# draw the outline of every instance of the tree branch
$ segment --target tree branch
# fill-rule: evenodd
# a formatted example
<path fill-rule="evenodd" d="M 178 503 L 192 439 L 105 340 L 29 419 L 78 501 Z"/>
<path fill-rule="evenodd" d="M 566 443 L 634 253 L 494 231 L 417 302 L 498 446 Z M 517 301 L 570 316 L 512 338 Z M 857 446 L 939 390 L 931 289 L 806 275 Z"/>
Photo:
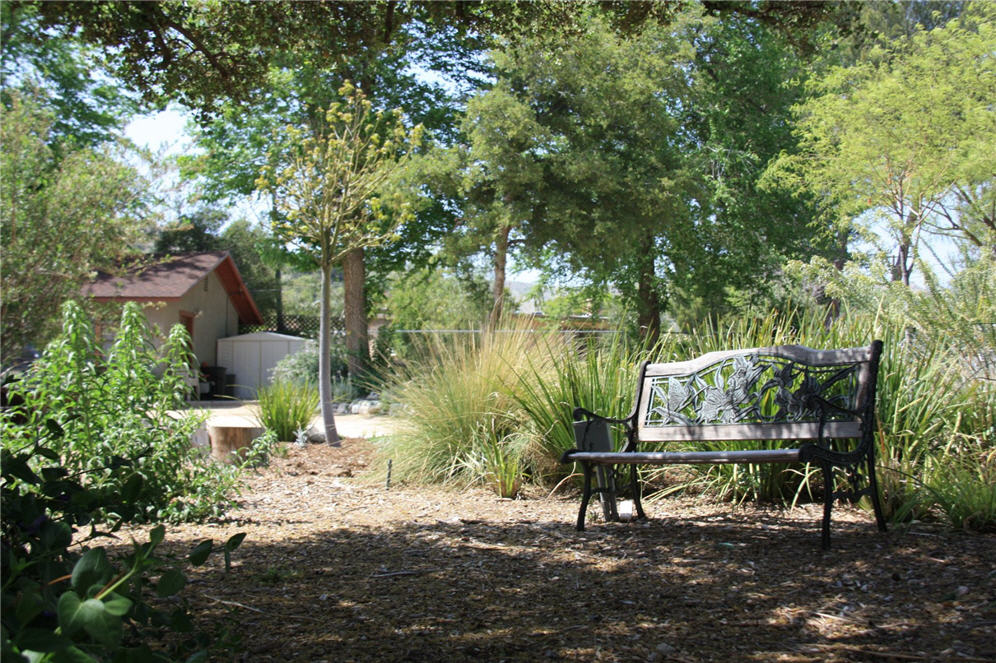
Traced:
<path fill-rule="evenodd" d="M 165 27 L 176 31 L 188 40 L 195 50 L 203 54 L 210 64 L 221 76 L 227 90 L 231 93 L 232 72 L 222 64 L 218 56 L 210 50 L 196 34 L 182 25 L 174 21 L 162 11 L 160 3 L 149 3 L 148 10 L 156 17 L 162 19 L 161 25 Z"/>

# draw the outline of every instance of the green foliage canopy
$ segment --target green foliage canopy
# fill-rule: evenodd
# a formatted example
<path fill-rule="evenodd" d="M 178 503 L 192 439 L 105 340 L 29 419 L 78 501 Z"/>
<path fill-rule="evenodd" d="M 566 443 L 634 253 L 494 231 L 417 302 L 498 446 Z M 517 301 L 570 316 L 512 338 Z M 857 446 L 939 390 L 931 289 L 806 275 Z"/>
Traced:
<path fill-rule="evenodd" d="M 818 196 L 826 222 L 835 229 L 848 229 L 863 212 L 871 211 L 885 223 L 896 250 L 893 260 L 893 279 L 908 284 L 923 232 L 951 235 L 993 252 L 996 242 L 993 214 L 984 212 L 993 199 L 993 175 L 996 171 L 996 115 L 991 104 L 996 95 L 996 11 L 990 3 L 978 3 L 965 10 L 960 17 L 932 30 L 917 29 L 910 38 L 897 41 L 886 51 L 873 53 L 855 65 L 834 67 L 811 83 L 813 95 L 795 109 L 802 150 L 797 154 L 784 154 L 770 168 L 769 177 L 789 189 Z M 959 205 L 968 215 L 958 214 Z"/>
<path fill-rule="evenodd" d="M 58 328 L 58 307 L 65 298 L 77 297 L 82 286 L 97 268 L 112 268 L 117 261 L 137 252 L 144 226 L 148 200 L 146 185 L 134 168 L 123 163 L 111 145 L 100 148 L 73 148 L 70 143 L 57 150 L 51 146 L 54 117 L 34 98 L 12 92 L 10 108 L 3 115 L 0 163 L 4 175 L 0 184 L 0 233 L 3 243 L 2 299 L 0 303 L 0 334 L 4 358 L 16 357 L 25 343 L 44 344 Z"/>
<path fill-rule="evenodd" d="M 588 281 L 613 284 L 639 316 L 640 326 L 652 337 L 659 329 L 661 315 L 675 298 L 703 298 L 719 309 L 732 289 L 758 290 L 786 256 L 805 255 L 822 248 L 809 231 L 809 202 L 780 192 L 759 192 L 756 184 L 768 160 L 796 143 L 788 124 L 790 106 L 800 93 L 798 55 L 779 35 L 755 21 L 735 15 L 713 20 L 691 9 L 674 17 L 668 26 L 646 25 L 640 33 L 621 36 L 608 22 L 593 16 L 581 34 L 525 38 L 494 54 L 498 80 L 491 89 L 469 101 L 465 126 L 467 143 L 458 165 L 462 178 L 464 232 L 448 241 L 466 251 L 484 247 L 499 258 L 504 248 L 569 280 L 582 274 Z"/>
<path fill-rule="evenodd" d="M 0 98 L 6 110 L 11 107 L 14 92 L 40 96 L 52 112 L 51 136 L 58 141 L 68 141 L 80 146 L 95 146 L 113 137 L 127 116 L 136 111 L 139 105 L 132 94 L 122 90 L 101 65 L 97 50 L 73 34 L 45 29 L 39 6 L 33 4 L 6 2 L 0 4 Z"/>
<path fill-rule="evenodd" d="M 340 261 L 352 249 L 378 245 L 392 238 L 394 227 L 379 225 L 385 220 L 380 199 L 376 195 L 400 163 L 399 158 L 420 142 L 421 126 L 408 131 L 391 113 L 373 112 L 371 103 L 363 92 L 347 82 L 340 91 L 345 102 L 332 104 L 325 115 L 326 127 L 318 136 L 292 126 L 286 127 L 283 138 L 275 136 L 275 147 L 270 153 L 270 162 L 263 170 L 257 184 L 274 195 L 280 216 L 274 220 L 274 229 L 280 238 L 312 257 L 316 265 L 328 270 Z"/>

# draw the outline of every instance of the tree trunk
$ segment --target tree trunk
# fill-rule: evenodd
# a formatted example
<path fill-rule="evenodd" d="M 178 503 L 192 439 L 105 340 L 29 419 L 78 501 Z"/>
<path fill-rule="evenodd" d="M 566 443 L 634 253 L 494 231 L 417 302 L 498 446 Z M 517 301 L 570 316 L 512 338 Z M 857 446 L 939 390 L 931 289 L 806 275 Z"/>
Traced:
<path fill-rule="evenodd" d="M 638 322 L 641 334 L 648 347 L 656 345 L 661 335 L 661 325 L 662 305 L 659 293 L 655 286 L 655 277 L 654 260 L 652 254 L 648 252 L 642 257 L 637 290 L 639 308 L 638 315 Z"/>
<path fill-rule="evenodd" d="M 846 230 L 839 233 L 838 238 L 838 246 L 839 252 L 833 262 L 834 268 L 839 272 L 843 272 L 847 259 L 847 246 L 849 233 Z M 828 306 L 824 321 L 824 326 L 828 331 L 832 325 L 841 316 L 841 301 L 839 297 L 830 297 Z M 820 284 L 817 299 L 822 300 L 825 296 L 825 287 Z"/>
<path fill-rule="evenodd" d="M 913 238 L 920 223 L 920 215 L 915 211 L 910 211 L 903 227 L 892 272 L 892 280 L 901 282 L 909 288 L 911 274 L 913 266 L 912 262 Z"/>
<path fill-rule="evenodd" d="M 330 332 L 331 276 L 332 268 L 331 264 L 322 264 L 322 271 L 319 342 L 319 387 L 322 415 L 326 441 L 333 446 L 339 446 L 340 440 L 335 424 L 332 395 L 330 356 L 331 345 Z"/>
<path fill-rule="evenodd" d="M 910 263 L 910 254 L 911 246 L 909 242 L 903 241 L 898 248 L 897 253 L 892 272 L 892 280 L 902 282 L 907 288 L 910 284 L 910 274 L 911 270 Z"/>
<path fill-rule="evenodd" d="M 281 268 L 277 267 L 275 270 L 275 276 L 276 292 L 277 296 L 276 301 L 277 331 L 281 333 L 286 333 L 286 326 L 284 316 L 282 293 L 282 275 Z"/>
<path fill-rule="evenodd" d="M 240 425 L 236 426 L 226 425 L 207 425 L 207 431 L 212 457 L 227 464 L 237 462 L 237 457 L 241 450 L 250 448 L 253 441 L 262 435 L 266 430 L 260 427 Z"/>
<path fill-rule="evenodd" d="M 366 310 L 364 249 L 359 248 L 348 251 L 343 259 L 344 291 L 344 312 L 346 332 L 347 362 L 349 374 L 354 383 L 365 374 L 370 356 L 368 334 L 368 324 Z"/>
<path fill-rule="evenodd" d="M 507 225 L 499 228 L 494 258 L 493 307 L 489 319 L 489 330 L 495 330 L 502 315 L 505 295 L 506 271 L 508 249 L 511 226 Z"/>

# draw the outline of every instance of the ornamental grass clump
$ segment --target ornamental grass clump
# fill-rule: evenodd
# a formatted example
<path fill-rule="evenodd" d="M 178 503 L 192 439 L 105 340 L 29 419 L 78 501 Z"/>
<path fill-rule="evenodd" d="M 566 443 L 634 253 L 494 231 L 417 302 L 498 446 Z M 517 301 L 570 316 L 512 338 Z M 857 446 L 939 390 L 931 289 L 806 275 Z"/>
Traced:
<path fill-rule="evenodd" d="M 261 425 L 268 431 L 272 431 L 279 441 L 289 442 L 295 440 L 297 431 L 308 429 L 319 408 L 319 395 L 317 386 L 311 382 L 301 382 L 281 381 L 258 389 L 257 394 L 260 411 L 259 417 Z"/>
<path fill-rule="evenodd" d="M 392 461 L 393 475 L 398 481 L 433 483 L 438 482 L 478 483 L 486 481 L 488 472 L 481 458 L 501 445 L 521 429 L 523 417 L 514 394 L 521 373 L 531 365 L 539 367 L 548 361 L 543 334 L 520 325 L 509 329 L 457 336 L 435 335 L 423 341 L 416 357 L 401 368 L 385 387 L 385 397 L 399 404 L 402 415 L 401 430 L 381 442 L 382 456 Z"/>
<path fill-rule="evenodd" d="M 991 449 L 950 459 L 949 463 L 937 466 L 928 479 L 927 486 L 936 506 L 953 528 L 965 531 L 996 532 L 996 450 Z"/>
<path fill-rule="evenodd" d="M 469 452 L 463 460 L 466 472 L 471 476 L 480 478 L 485 486 L 493 490 L 499 497 L 511 499 L 517 497 L 524 482 L 528 477 L 523 455 L 523 447 L 526 439 L 516 434 L 511 434 L 502 439 L 491 437 L 484 440 L 474 449 Z"/>

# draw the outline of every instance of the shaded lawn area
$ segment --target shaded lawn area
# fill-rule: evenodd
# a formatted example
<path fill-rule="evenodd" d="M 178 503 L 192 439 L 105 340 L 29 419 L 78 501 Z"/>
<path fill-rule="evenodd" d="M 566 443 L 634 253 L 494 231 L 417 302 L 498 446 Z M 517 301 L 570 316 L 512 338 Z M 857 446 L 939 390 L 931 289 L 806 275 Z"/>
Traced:
<path fill-rule="evenodd" d="M 845 509 L 836 511 L 831 552 L 819 549 L 819 504 L 789 511 L 749 507 L 740 509 L 690 498 L 668 499 L 649 506 L 650 522 L 594 524 L 581 534 L 572 529 L 578 503 L 576 495 L 503 500 L 482 489 L 384 487 L 350 476 L 363 470 L 371 453 L 368 443 L 351 439 L 339 450 L 320 445 L 292 451 L 252 479 L 241 506 L 227 522 L 168 528 L 167 543 L 179 554 L 202 538 L 224 539 L 240 530 L 249 533 L 226 576 L 220 556 L 192 573 L 185 593 L 201 623 L 228 630 L 235 639 L 235 651 L 218 654 L 239 661 L 497 661 L 570 660 L 593 661 L 815 661 L 996 660 L 996 536 L 951 533 L 928 525 L 881 535 L 867 513 Z"/>

